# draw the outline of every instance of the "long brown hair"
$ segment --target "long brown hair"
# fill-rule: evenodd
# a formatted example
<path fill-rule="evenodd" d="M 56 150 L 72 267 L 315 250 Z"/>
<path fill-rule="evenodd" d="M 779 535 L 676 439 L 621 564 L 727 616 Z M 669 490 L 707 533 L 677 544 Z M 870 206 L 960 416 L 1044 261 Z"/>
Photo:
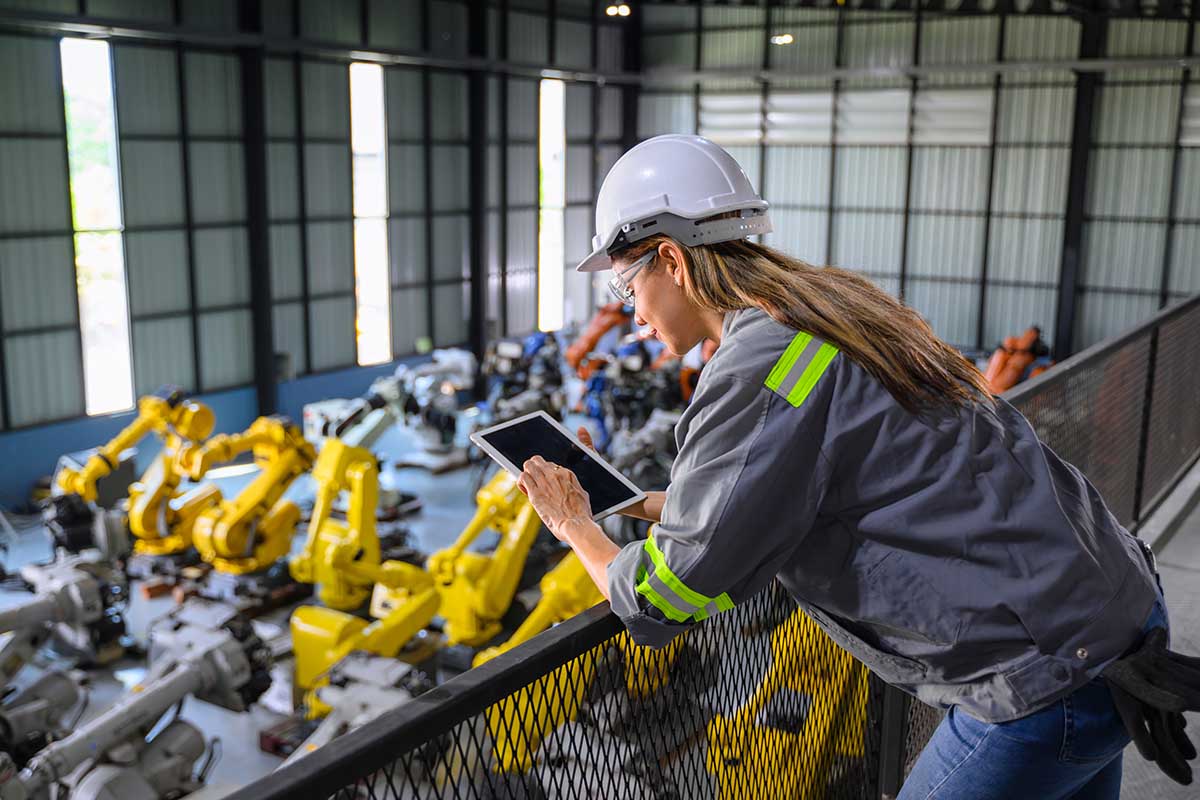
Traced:
<path fill-rule="evenodd" d="M 828 341 L 882 383 L 899 404 L 913 413 L 953 406 L 962 408 L 977 402 L 991 407 L 994 402 L 982 373 L 960 353 L 937 337 L 919 314 L 856 273 L 835 267 L 818 268 L 771 248 L 745 240 L 690 247 L 676 242 L 686 256 L 681 284 L 688 299 L 697 306 L 722 313 L 757 306 L 780 323 Z M 658 234 L 624 248 L 619 256 L 633 260 L 671 238 Z"/>

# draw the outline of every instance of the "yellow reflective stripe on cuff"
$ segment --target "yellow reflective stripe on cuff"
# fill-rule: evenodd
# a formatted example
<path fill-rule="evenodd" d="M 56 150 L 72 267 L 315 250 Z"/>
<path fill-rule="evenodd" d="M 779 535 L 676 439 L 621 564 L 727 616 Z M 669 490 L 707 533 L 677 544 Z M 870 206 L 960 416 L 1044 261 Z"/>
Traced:
<path fill-rule="evenodd" d="M 795 336 L 785 352 L 776 363 L 765 382 L 768 388 L 784 397 L 793 406 L 798 407 L 803 403 L 838 352 L 837 348 L 804 332 L 800 332 Z"/>
<path fill-rule="evenodd" d="M 718 612 L 731 609 L 734 605 L 726 592 L 714 598 L 706 596 L 687 587 L 668 567 L 664 555 L 655 543 L 652 535 L 647 539 L 644 547 L 655 568 L 637 588 L 640 593 L 644 586 L 648 592 L 652 592 L 677 611 L 686 611 L 688 617 L 700 621 Z"/>

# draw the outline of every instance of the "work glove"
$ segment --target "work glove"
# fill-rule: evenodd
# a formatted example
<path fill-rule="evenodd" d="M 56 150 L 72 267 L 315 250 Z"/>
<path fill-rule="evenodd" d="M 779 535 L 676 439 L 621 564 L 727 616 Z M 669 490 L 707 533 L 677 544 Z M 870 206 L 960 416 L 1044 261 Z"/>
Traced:
<path fill-rule="evenodd" d="M 1167 630 L 1157 626 L 1147 634 L 1138 650 L 1112 663 L 1100 673 L 1110 687 L 1116 708 L 1127 730 L 1144 758 L 1157 764 L 1166 775 L 1182 785 L 1192 783 L 1192 768 L 1187 762 L 1196 758 L 1197 752 L 1184 730 L 1186 723 L 1183 711 L 1200 711 L 1200 658 L 1187 656 L 1167 650 Z"/>

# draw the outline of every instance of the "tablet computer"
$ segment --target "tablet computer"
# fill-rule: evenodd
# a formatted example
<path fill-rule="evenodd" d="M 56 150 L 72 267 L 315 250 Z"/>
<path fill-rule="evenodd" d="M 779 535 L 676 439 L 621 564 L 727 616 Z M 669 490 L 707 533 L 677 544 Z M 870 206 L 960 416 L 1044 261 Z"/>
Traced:
<path fill-rule="evenodd" d="M 598 520 L 644 499 L 646 495 L 613 467 L 584 445 L 559 422 L 543 411 L 538 411 L 471 434 L 471 440 L 514 476 L 519 476 L 526 460 L 537 455 L 547 461 L 572 470 L 589 497 L 593 519 Z"/>

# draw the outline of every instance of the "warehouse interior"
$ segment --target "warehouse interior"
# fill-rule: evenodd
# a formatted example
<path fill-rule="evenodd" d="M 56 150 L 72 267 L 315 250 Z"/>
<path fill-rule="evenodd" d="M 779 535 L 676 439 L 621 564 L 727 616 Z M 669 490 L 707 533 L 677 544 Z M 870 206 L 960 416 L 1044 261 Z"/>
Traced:
<path fill-rule="evenodd" d="M 700 135 L 728 150 L 769 205 L 774 228 L 760 242 L 812 264 L 852 269 L 915 310 L 1101 490 L 1118 520 L 1155 547 L 1180 649 L 1200 654 L 1200 404 L 1200 5 L 1193 0 L 658 0 L 0 0 L 0 535 L 2 543 L 0 797 L 575 797 L 592 780 L 610 797 L 755 797 L 706 756 L 714 711 L 688 736 L 653 746 L 665 778 L 630 773 L 630 745 L 563 743 L 561 731 L 601 717 L 602 704 L 567 701 L 624 647 L 591 579 L 541 524 L 512 479 L 470 441 L 471 432 L 538 410 L 590 433 L 600 451 L 643 489 L 664 489 L 670 479 L 674 429 L 710 353 L 672 357 L 607 290 L 610 274 L 575 271 L 594 245 L 597 194 L 608 171 L 628 149 L 658 134 Z M 803 759 L 804 781 L 770 796 L 891 796 L 919 744 L 920 714 L 867 680 L 860 711 L 836 704 L 831 725 L 884 731 Z M 799 702 L 802 733 L 756 739 L 757 716 L 735 717 L 760 749 L 818 747 L 816 689 Z M 770 673 L 771 639 L 747 647 L 746 679 L 719 692 L 730 716 Z M 1128 748 L 1124 796 L 1189 797 Z M 645 526 L 613 516 L 604 529 L 628 541 L 647 536 Z M 521 746 L 495 732 L 495 716 L 515 716 Z M 736 778 L 759 784 L 747 760 Z"/>

